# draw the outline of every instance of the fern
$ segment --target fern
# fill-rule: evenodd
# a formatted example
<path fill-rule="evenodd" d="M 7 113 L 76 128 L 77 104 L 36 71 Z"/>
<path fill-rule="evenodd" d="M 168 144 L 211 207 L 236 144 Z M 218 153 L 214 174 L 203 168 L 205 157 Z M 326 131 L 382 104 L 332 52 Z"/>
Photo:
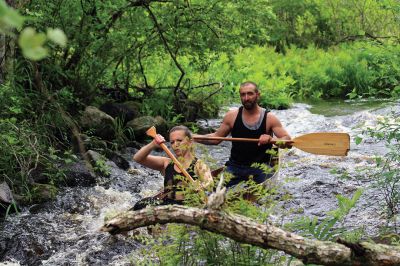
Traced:
<path fill-rule="evenodd" d="M 334 229 L 338 222 L 342 221 L 350 211 L 355 205 L 362 194 L 362 190 L 358 189 L 350 199 L 342 195 L 337 195 L 338 203 L 338 208 L 332 211 L 328 212 L 326 217 L 320 222 L 318 221 L 317 217 L 309 218 L 311 217 L 301 217 L 291 223 L 284 225 L 287 229 L 295 231 L 305 236 L 311 236 L 317 239 L 322 240 L 331 240 L 343 233 L 343 229 L 339 228 Z"/>

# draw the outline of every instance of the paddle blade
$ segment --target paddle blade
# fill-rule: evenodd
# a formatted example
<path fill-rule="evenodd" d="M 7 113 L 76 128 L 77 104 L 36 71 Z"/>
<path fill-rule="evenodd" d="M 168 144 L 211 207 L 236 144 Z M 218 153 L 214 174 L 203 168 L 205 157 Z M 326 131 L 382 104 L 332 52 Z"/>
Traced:
<path fill-rule="evenodd" d="M 157 134 L 156 130 L 157 129 L 153 126 L 149 128 L 146 132 L 147 135 L 154 138 Z"/>
<path fill-rule="evenodd" d="M 310 133 L 297 137 L 293 139 L 294 143 L 292 145 L 304 151 L 314 154 L 324 155 L 341 156 L 346 156 L 350 148 L 350 136 L 346 133 Z"/>

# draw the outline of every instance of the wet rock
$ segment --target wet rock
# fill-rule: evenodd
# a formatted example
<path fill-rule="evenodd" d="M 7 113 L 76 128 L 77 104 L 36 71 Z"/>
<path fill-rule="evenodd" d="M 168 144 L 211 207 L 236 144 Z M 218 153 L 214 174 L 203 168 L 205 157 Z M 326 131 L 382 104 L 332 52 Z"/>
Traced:
<path fill-rule="evenodd" d="M 125 126 L 127 122 L 132 120 L 133 119 L 139 115 L 137 114 L 139 114 L 137 109 L 132 109 L 127 105 L 123 103 L 115 103 L 107 102 L 100 106 L 99 109 L 109 115 L 115 119 L 117 118 L 121 120 Z"/>
<path fill-rule="evenodd" d="M 14 199 L 10 188 L 6 182 L 2 182 L 1 184 L 0 182 L 0 202 L 5 203 L 12 203 Z"/>
<path fill-rule="evenodd" d="M 95 184 L 96 183 L 96 179 L 94 174 L 88 169 L 87 165 L 82 161 L 78 161 L 80 162 L 73 163 L 69 165 L 65 166 L 65 174 L 64 185 L 67 186 L 71 187 L 80 186 L 91 186 Z"/>
<path fill-rule="evenodd" d="M 112 161 L 120 168 L 124 170 L 128 170 L 130 166 L 129 161 L 128 161 L 120 154 L 116 152 L 109 150 L 107 150 L 106 153 L 106 158 Z"/>
<path fill-rule="evenodd" d="M 14 198 L 12 192 L 10 188 L 6 182 L 2 182 L 1 184 L 0 182 L 0 216 L 3 217 L 6 213 L 10 214 L 19 210 L 14 200 Z M 14 203 L 14 207 L 12 206 Z"/>
<path fill-rule="evenodd" d="M 137 141 L 142 141 L 147 138 L 148 138 L 145 132 L 151 127 L 154 126 L 156 127 L 157 133 L 163 135 L 166 139 L 167 137 L 167 125 L 165 120 L 161 117 L 160 116 L 156 117 L 146 116 L 142 116 L 144 117 L 139 117 L 132 120 L 127 123 L 127 127 L 132 129 L 134 133 L 135 139 Z"/>
<path fill-rule="evenodd" d="M 143 172 L 141 170 L 133 168 L 129 168 L 127 172 L 132 175 L 143 175 Z"/>
<path fill-rule="evenodd" d="M 91 106 L 87 106 L 84 111 L 81 117 L 81 126 L 85 129 L 90 129 L 94 131 L 94 135 L 106 140 L 111 140 L 115 137 L 114 124 L 114 118 L 95 107 Z"/>

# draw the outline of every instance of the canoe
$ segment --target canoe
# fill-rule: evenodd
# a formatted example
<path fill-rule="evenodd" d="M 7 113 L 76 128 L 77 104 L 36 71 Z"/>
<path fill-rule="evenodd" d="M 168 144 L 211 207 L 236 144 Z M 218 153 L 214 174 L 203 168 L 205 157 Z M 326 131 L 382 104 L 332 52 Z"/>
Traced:
<path fill-rule="evenodd" d="M 267 181 L 272 179 L 276 179 L 278 177 L 279 173 L 281 158 L 281 153 L 279 152 L 279 148 L 275 147 L 273 147 L 274 152 L 272 153 L 273 155 L 271 159 L 271 166 L 277 169 L 271 178 L 268 178 L 263 184 L 263 185 L 267 185 Z M 151 196 L 151 198 L 154 198 L 162 200 L 166 198 L 166 197 L 169 192 L 164 191 L 164 189 L 159 190 L 154 196 Z M 215 178 L 217 178 L 219 174 L 223 172 L 226 168 L 226 166 L 221 166 L 221 167 L 211 170 L 211 175 Z M 248 200 L 254 201 L 256 200 L 251 200 L 252 196 L 248 194 Z M 246 195 L 245 198 L 247 198 Z"/>

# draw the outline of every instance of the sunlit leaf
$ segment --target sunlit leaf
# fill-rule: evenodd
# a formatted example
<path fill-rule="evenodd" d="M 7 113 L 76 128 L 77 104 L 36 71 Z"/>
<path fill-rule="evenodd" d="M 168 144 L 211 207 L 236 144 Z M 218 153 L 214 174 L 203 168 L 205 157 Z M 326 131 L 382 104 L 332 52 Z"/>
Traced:
<path fill-rule="evenodd" d="M 46 40 L 46 35 L 43 33 L 36 33 L 35 29 L 34 29 L 30 27 L 26 27 L 21 33 L 19 38 L 18 43 L 21 48 L 23 52 L 23 55 L 29 59 L 34 60 L 38 60 L 42 59 L 47 56 L 48 52 L 49 51 L 45 48 L 43 46 Z"/>
<path fill-rule="evenodd" d="M 24 22 L 24 19 L 18 12 L 11 8 L 7 6 L 7 4 L 2 0 L 0 0 L 0 25 L 5 25 L 5 27 L 17 28 L 17 29 L 21 28 Z"/>
<path fill-rule="evenodd" d="M 19 44 L 22 49 L 29 48 L 37 47 L 41 46 L 45 43 L 46 39 L 46 35 L 42 33 L 36 33 L 36 30 L 30 27 L 26 27 L 21 33 L 18 42 Z"/>
<path fill-rule="evenodd" d="M 56 44 L 61 45 L 59 46 L 65 47 L 67 42 L 67 38 L 65 34 L 62 30 L 55 28 L 57 29 L 53 29 L 49 28 L 47 31 L 47 35 L 48 39 L 55 43 Z"/>
<path fill-rule="evenodd" d="M 48 55 L 48 51 L 46 48 L 42 47 L 34 47 L 30 48 L 27 48 L 23 49 L 23 55 L 27 58 L 33 60 L 40 60 L 44 58 Z"/>
<path fill-rule="evenodd" d="M 358 146 L 362 141 L 363 139 L 361 137 L 357 136 L 356 138 L 355 136 L 355 142 Z"/>

